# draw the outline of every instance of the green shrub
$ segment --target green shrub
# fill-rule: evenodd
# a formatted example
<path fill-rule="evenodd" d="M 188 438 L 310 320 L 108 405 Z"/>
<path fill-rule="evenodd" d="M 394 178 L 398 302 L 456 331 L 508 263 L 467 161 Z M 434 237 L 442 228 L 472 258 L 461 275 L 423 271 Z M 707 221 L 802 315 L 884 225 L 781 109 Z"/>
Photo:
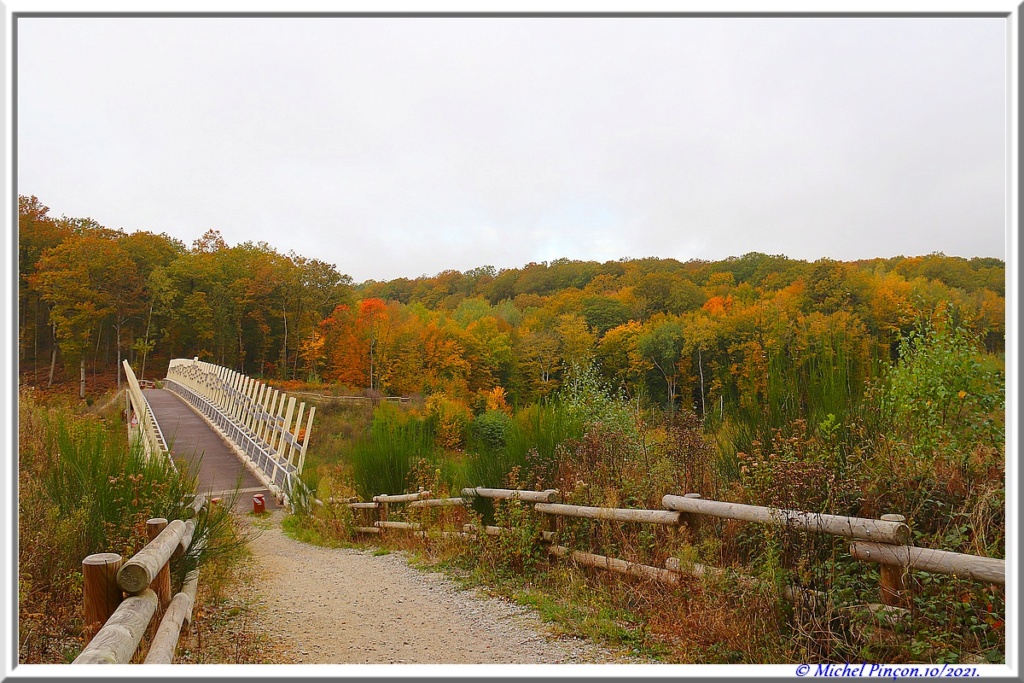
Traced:
<path fill-rule="evenodd" d="M 489 536 L 481 533 L 469 549 L 478 561 L 477 567 L 486 575 L 518 580 L 534 575 L 538 564 L 543 557 L 540 516 L 534 513 L 531 505 L 518 500 L 496 500 L 494 504 L 493 524 L 503 529 L 498 536 Z M 518 468 L 514 468 L 502 484 L 514 489 L 521 488 Z"/>
<path fill-rule="evenodd" d="M 504 446 L 499 449 L 477 448 L 468 461 L 467 475 L 473 486 L 500 487 L 514 468 L 518 467 L 523 474 L 526 485 L 531 488 L 544 482 L 555 463 L 557 446 L 568 439 L 581 437 L 583 432 L 581 424 L 559 400 L 553 400 L 531 405 L 519 411 L 506 425 Z"/>
<path fill-rule="evenodd" d="M 426 414 L 437 445 L 442 450 L 458 450 L 464 447 L 467 433 L 473 414 L 466 404 L 459 400 L 450 398 L 443 394 L 434 394 L 427 398 L 425 408 Z"/>
<path fill-rule="evenodd" d="M 512 418 L 502 410 L 488 410 L 474 419 L 471 425 L 470 432 L 471 436 L 470 445 L 478 450 L 495 451 L 501 450 L 505 446 L 509 431 L 512 427 Z"/>
<path fill-rule="evenodd" d="M 903 339 L 900 346 L 900 359 L 886 376 L 877 393 L 882 426 L 901 436 L 911 447 L 915 455 L 930 459 L 941 450 L 968 451 L 979 442 L 998 448 L 1003 444 L 1004 431 L 1005 382 L 1002 371 L 996 367 L 992 357 L 984 353 L 981 339 L 947 321 L 939 326 L 923 325 Z"/>

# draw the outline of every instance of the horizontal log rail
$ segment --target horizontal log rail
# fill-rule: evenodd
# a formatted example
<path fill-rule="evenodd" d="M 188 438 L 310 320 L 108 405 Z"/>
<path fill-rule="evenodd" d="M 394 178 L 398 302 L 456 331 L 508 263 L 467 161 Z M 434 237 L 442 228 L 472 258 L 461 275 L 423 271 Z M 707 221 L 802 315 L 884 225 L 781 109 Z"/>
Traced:
<path fill-rule="evenodd" d="M 422 530 L 422 524 L 412 522 L 390 521 L 378 521 L 374 523 L 376 527 L 381 528 L 405 530 Z"/>
<path fill-rule="evenodd" d="M 158 536 L 122 566 L 117 575 L 117 584 L 127 593 L 133 595 L 144 591 L 153 581 L 158 573 L 167 563 L 175 551 L 179 546 L 185 530 L 185 523 L 180 520 L 175 520 L 169 524 Z"/>
<path fill-rule="evenodd" d="M 618 573 L 674 585 L 679 582 L 679 574 L 668 570 L 615 558 L 575 550 L 556 544 L 551 544 L 548 548 L 549 553 L 558 557 L 570 559 L 579 564 Z"/>
<path fill-rule="evenodd" d="M 171 664 L 181 629 L 187 614 L 192 608 L 192 598 L 184 592 L 179 592 L 172 599 L 149 648 L 144 664 Z"/>
<path fill-rule="evenodd" d="M 419 491 L 419 492 L 407 494 L 389 495 L 385 494 L 374 496 L 373 503 L 387 503 L 408 502 L 417 501 L 423 499 L 429 498 L 431 492 L 427 491 Z"/>
<path fill-rule="evenodd" d="M 681 513 L 672 511 L 637 509 L 594 507 L 546 503 L 538 503 L 533 507 L 536 511 L 552 515 L 622 522 L 633 522 L 668 525 L 679 525 Z"/>
<path fill-rule="evenodd" d="M 151 534 L 150 542 L 125 563 L 116 553 L 102 553 L 91 555 L 83 560 L 83 592 L 87 644 L 72 664 L 129 664 L 155 616 L 162 615 L 144 663 L 171 663 L 183 624 L 190 624 L 198 581 L 198 569 L 190 572 L 178 593 L 171 597 L 168 579 L 169 561 L 187 552 L 195 535 L 195 516 L 207 503 L 203 496 L 197 495 L 184 509 L 185 520 L 152 519 L 146 524 Z"/>
<path fill-rule="evenodd" d="M 757 578 L 728 569 L 695 563 L 685 563 L 675 556 L 666 559 L 665 566 L 666 570 L 682 575 L 686 574 L 701 578 L 708 577 L 720 580 L 725 579 L 735 580 L 742 587 L 749 588 L 755 586 L 758 582 Z M 826 598 L 825 593 L 796 586 L 782 586 L 781 596 L 786 600 L 792 603 L 809 604 L 823 604 Z"/>
<path fill-rule="evenodd" d="M 158 597 L 153 590 L 147 588 L 138 595 L 130 596 L 123 600 L 101 629 L 90 641 L 72 664 L 124 664 L 129 663 L 158 607 Z"/>
<path fill-rule="evenodd" d="M 553 489 L 542 491 L 499 489 L 476 487 L 476 488 L 463 488 L 460 495 L 464 498 L 472 498 L 476 497 L 492 499 L 510 499 L 536 503 L 554 503 L 559 501 L 559 492 Z"/>
<path fill-rule="evenodd" d="M 468 503 L 461 497 L 453 498 L 431 499 L 425 499 L 414 501 L 409 504 L 409 508 L 436 507 L 444 507 L 463 506 Z"/>
<path fill-rule="evenodd" d="M 910 546 L 896 546 L 857 541 L 850 544 L 850 553 L 855 559 L 928 572 L 951 575 L 1005 586 L 1005 560 Z"/>
<path fill-rule="evenodd" d="M 827 533 L 844 537 L 901 545 L 908 543 L 910 539 L 910 529 L 905 523 L 899 522 L 798 511 L 708 500 L 674 495 L 664 495 L 662 505 L 670 510 L 736 520 L 769 524 L 811 532 Z"/>

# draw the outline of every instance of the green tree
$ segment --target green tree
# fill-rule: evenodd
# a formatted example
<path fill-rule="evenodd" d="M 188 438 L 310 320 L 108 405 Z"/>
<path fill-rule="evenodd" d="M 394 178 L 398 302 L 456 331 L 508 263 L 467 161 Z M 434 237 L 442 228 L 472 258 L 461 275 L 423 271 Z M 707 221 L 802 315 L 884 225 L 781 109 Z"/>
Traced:
<path fill-rule="evenodd" d="M 679 372 L 679 363 L 685 340 L 683 326 L 677 316 L 656 315 L 644 325 L 644 330 L 637 339 L 637 349 L 640 354 L 651 362 L 664 378 L 667 392 L 667 406 L 670 412 L 675 411 Z"/>

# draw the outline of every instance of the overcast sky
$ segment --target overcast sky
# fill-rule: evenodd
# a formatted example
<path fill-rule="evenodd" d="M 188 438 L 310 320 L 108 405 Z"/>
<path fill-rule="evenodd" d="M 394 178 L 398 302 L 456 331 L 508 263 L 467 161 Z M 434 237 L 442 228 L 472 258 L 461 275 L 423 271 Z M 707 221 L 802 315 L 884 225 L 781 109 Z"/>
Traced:
<path fill-rule="evenodd" d="M 643 256 L 714 259 L 756 251 L 812 260 L 825 256 L 842 259 L 931 253 L 1006 258 L 1006 19 L 597 18 L 471 19 L 466 18 L 102 19 L 23 18 L 17 21 L 17 192 L 38 197 L 55 216 L 90 217 L 108 227 L 169 233 L 189 245 L 209 228 L 219 229 L 230 245 L 252 239 L 330 262 L 357 281 L 408 277 L 479 266 L 513 267 L 563 257 L 600 261 Z"/>

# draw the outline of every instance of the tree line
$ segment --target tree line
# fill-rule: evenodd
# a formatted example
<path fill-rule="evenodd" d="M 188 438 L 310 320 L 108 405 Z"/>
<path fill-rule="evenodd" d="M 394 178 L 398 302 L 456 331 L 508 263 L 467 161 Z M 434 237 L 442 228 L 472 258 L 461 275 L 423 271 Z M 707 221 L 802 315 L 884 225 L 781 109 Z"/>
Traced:
<path fill-rule="evenodd" d="M 901 340 L 922 324 L 949 324 L 968 330 L 988 352 L 1001 352 L 1005 336 L 1004 263 L 1000 259 L 951 257 L 940 254 L 843 262 L 825 258 L 812 262 L 756 252 L 716 261 L 651 258 L 598 262 L 563 259 L 499 270 L 489 266 L 422 277 L 355 283 L 333 265 L 293 253 L 281 254 L 264 242 L 229 245 L 212 229 L 190 246 L 164 234 L 110 230 L 89 219 L 53 218 L 36 197 L 19 197 L 20 354 L 22 373 L 36 383 L 49 383 L 60 365 L 69 373 L 107 367 L 126 356 L 145 376 L 160 359 L 195 356 L 262 378 L 333 383 L 371 394 L 442 394 L 476 409 L 498 390 L 514 405 L 528 405 L 557 391 L 571 366 L 594 365 L 618 391 L 672 411 L 684 406 L 707 420 L 742 416 L 745 423 L 783 424 L 798 417 L 841 416 L 870 380 L 896 357 Z"/>
<path fill-rule="evenodd" d="M 297 352 L 300 338 L 309 335 L 336 306 L 353 298 L 352 279 L 339 273 L 334 265 L 292 253 L 282 255 L 265 242 L 227 245 L 217 231 L 211 229 L 189 247 L 166 234 L 139 231 L 131 233 L 107 228 L 88 218 L 53 218 L 36 197 L 20 196 L 19 201 L 19 358 L 23 375 L 35 383 L 51 384 L 61 365 L 69 372 L 105 369 L 127 356 L 143 377 L 154 374 L 154 360 L 195 356 L 252 374 L 289 378 L 302 372 Z"/>

